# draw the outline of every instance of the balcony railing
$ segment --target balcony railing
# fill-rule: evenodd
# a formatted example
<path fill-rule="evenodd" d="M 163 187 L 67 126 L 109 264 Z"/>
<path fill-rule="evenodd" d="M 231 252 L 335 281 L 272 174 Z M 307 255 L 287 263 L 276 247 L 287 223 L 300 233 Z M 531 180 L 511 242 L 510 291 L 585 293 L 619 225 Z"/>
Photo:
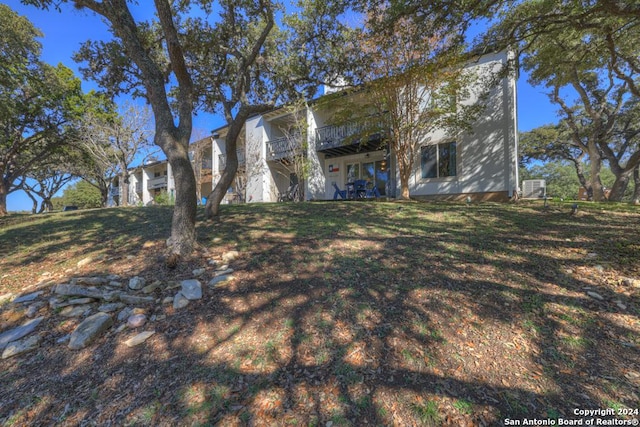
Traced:
<path fill-rule="evenodd" d="M 290 136 L 288 137 L 283 137 L 270 140 L 266 142 L 266 154 L 267 160 L 280 160 L 286 158 L 292 158 L 297 154 L 301 154 L 301 138 L 298 136 Z"/>
<path fill-rule="evenodd" d="M 201 168 L 203 171 L 206 170 L 211 170 L 212 168 L 212 159 L 203 159 L 201 163 Z"/>
<path fill-rule="evenodd" d="M 373 129 L 381 129 L 381 124 L 371 124 L 355 122 L 351 122 L 341 125 L 329 125 L 316 129 L 316 150 L 321 151 L 348 145 L 356 145 L 364 141 L 372 141 L 381 138 L 381 131 L 373 131 Z M 373 132 L 367 132 L 367 129 L 371 129 Z"/>
<path fill-rule="evenodd" d="M 218 157 L 218 171 L 221 172 L 225 170 L 226 166 L 226 155 L 221 153 Z M 238 149 L 237 148 L 236 153 L 238 160 L 238 166 L 242 166 L 245 165 L 245 154 L 244 149 Z"/>
<path fill-rule="evenodd" d="M 162 177 L 158 177 L 150 179 L 147 183 L 147 189 L 150 190 L 161 188 L 166 188 L 167 186 L 167 176 L 160 176 Z"/>

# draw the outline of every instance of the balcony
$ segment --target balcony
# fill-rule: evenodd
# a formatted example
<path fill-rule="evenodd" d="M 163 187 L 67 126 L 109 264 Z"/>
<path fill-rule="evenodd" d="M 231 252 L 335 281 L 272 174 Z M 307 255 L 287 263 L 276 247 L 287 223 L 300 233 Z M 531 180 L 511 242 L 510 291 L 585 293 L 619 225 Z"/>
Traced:
<path fill-rule="evenodd" d="M 380 125 L 371 125 L 355 122 L 351 122 L 341 125 L 329 125 L 316 129 L 316 151 L 325 153 L 328 157 L 332 157 L 360 152 L 374 151 L 386 146 L 382 132 L 376 131 L 370 133 L 366 133 L 366 128 L 377 129 L 381 129 Z"/>
<path fill-rule="evenodd" d="M 290 136 L 288 137 L 283 137 L 270 140 L 266 142 L 266 157 L 268 161 L 273 161 L 277 160 L 290 159 L 297 155 L 304 154 L 302 150 L 301 136 Z"/>
<path fill-rule="evenodd" d="M 238 166 L 244 166 L 246 162 L 244 148 L 240 148 L 242 149 L 237 149 L 236 152 L 238 160 Z M 223 172 L 225 170 L 226 166 L 226 155 L 221 153 L 218 157 L 218 170 L 219 172 Z"/>
<path fill-rule="evenodd" d="M 167 176 L 163 176 L 159 177 L 153 178 L 147 181 L 147 189 L 150 190 L 162 188 L 166 188 L 167 186 Z"/>
<path fill-rule="evenodd" d="M 212 159 L 203 159 L 201 163 L 201 170 L 204 171 L 209 170 L 209 172 L 212 168 Z"/>

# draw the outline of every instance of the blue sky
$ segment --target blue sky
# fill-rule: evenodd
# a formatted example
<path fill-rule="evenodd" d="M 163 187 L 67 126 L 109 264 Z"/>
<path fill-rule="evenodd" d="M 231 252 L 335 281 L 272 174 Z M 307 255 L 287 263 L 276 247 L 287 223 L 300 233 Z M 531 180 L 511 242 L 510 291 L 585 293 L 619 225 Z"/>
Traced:
<path fill-rule="evenodd" d="M 111 36 L 106 26 L 100 18 L 85 10 L 78 10 L 67 4 L 63 4 L 63 10 L 61 14 L 54 10 L 43 11 L 31 6 L 25 6 L 18 0 L 9 0 L 4 3 L 18 13 L 28 18 L 44 35 L 40 41 L 42 45 L 42 59 L 53 65 L 62 63 L 80 75 L 77 64 L 72 60 L 73 53 L 78 50 L 82 43 L 87 40 L 108 40 Z M 556 121 L 556 108 L 549 101 L 542 87 L 532 87 L 526 80 L 526 75 L 522 74 L 518 82 L 518 118 L 520 131 L 526 131 L 547 123 L 552 123 Z M 222 117 L 217 117 L 209 114 L 199 113 L 194 119 L 194 135 L 206 135 L 211 130 L 224 124 Z M 7 206 L 9 211 L 31 210 L 32 201 L 21 190 L 8 195 Z M 83 90 L 98 89 L 94 82 L 83 82 Z M 140 8 L 137 13 L 145 13 L 144 9 Z M 139 2 L 144 5 L 148 2 Z"/>

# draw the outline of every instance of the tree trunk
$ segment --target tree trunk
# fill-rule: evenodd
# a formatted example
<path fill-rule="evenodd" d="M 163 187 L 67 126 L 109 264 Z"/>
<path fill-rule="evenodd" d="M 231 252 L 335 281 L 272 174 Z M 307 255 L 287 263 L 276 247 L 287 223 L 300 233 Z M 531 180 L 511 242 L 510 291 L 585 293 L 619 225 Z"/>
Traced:
<path fill-rule="evenodd" d="M 191 164 L 189 160 L 187 149 L 183 150 L 172 150 L 167 153 L 174 177 L 175 186 L 176 186 L 175 202 L 172 220 L 171 235 L 167 241 L 167 247 L 171 253 L 183 256 L 189 255 L 194 249 L 196 245 L 196 233 L 195 226 L 197 209 L 196 204 L 196 185 L 195 178 Z"/>
<path fill-rule="evenodd" d="M 400 181 L 401 189 L 401 198 L 404 200 L 409 200 L 410 198 L 409 184 L 409 180 L 411 173 L 411 166 L 406 164 L 400 161 L 398 163 Z"/>
<path fill-rule="evenodd" d="M 622 201 L 630 180 L 630 175 L 632 174 L 632 170 L 627 172 L 621 173 L 617 175 L 614 183 L 608 198 L 611 201 L 615 201 L 617 202 Z"/>
<path fill-rule="evenodd" d="M 637 166 L 634 170 L 633 174 L 634 180 L 634 191 L 632 197 L 632 203 L 635 205 L 640 205 L 640 166 Z"/>
<path fill-rule="evenodd" d="M 216 218 L 219 214 L 219 210 L 220 204 L 226 194 L 227 190 L 234 180 L 238 168 L 237 145 L 237 139 L 249 113 L 242 108 L 231 122 L 225 141 L 226 162 L 224 171 L 215 187 L 209 195 L 207 199 L 205 210 L 205 216 L 209 219 Z"/>
<path fill-rule="evenodd" d="M 603 187 L 600 176 L 602 160 L 601 161 L 600 155 L 597 148 L 590 143 L 589 152 L 590 166 L 591 178 L 590 176 L 591 183 L 592 195 L 593 201 L 600 202 L 605 200 Z"/>
<path fill-rule="evenodd" d="M 232 183 L 236 174 L 238 166 L 238 161 L 236 149 L 236 141 L 230 142 L 229 138 L 225 141 L 226 157 L 225 169 L 215 187 L 209 195 L 206 202 L 205 213 L 206 217 L 210 219 L 219 216 L 219 207 L 229 187 Z"/>
<path fill-rule="evenodd" d="M 122 184 L 122 191 L 119 198 L 119 205 L 122 206 L 128 206 L 129 202 L 129 175 L 125 168 L 125 170 L 121 175 L 120 181 Z"/>
<path fill-rule="evenodd" d="M 5 184 L 3 179 L 0 176 L 0 216 L 4 216 L 8 215 L 7 207 L 6 203 L 7 199 L 7 192 Z"/>

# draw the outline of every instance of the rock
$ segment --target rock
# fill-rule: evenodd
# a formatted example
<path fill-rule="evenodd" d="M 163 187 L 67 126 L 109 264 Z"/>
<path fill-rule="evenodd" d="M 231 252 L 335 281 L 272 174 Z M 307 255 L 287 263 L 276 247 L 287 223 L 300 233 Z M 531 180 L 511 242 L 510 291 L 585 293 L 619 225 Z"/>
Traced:
<path fill-rule="evenodd" d="M 73 306 L 68 306 L 62 309 L 60 313 L 61 316 L 68 317 L 80 317 L 91 309 L 89 306 L 85 305 L 77 305 Z"/>
<path fill-rule="evenodd" d="M 116 281 L 120 279 L 120 276 L 117 274 L 110 274 L 104 277 L 108 282 L 112 281 Z"/>
<path fill-rule="evenodd" d="M 640 288 L 640 280 L 632 278 L 623 278 L 622 280 L 622 284 L 626 286 L 628 286 L 636 288 Z"/>
<path fill-rule="evenodd" d="M 151 304 L 155 303 L 155 298 L 151 297 L 134 296 L 132 295 L 125 294 L 121 294 L 119 295 L 120 301 L 121 301 L 126 304 L 138 305 L 141 304 Z"/>
<path fill-rule="evenodd" d="M 87 318 L 72 332 L 68 346 L 70 349 L 75 350 L 83 348 L 88 345 L 109 328 L 113 325 L 113 318 L 107 313 L 100 312 Z"/>
<path fill-rule="evenodd" d="M 62 337 L 57 339 L 56 342 L 57 344 L 61 344 L 69 341 L 70 340 L 71 334 L 68 334 Z"/>
<path fill-rule="evenodd" d="M 99 307 L 98 306 L 98 311 L 104 312 L 107 313 L 112 312 L 118 310 L 123 307 L 124 307 L 124 304 L 117 302 L 116 303 L 112 303 L 104 304 Z"/>
<path fill-rule="evenodd" d="M 595 299 L 600 301 L 604 301 L 604 297 L 603 297 L 599 294 L 595 292 L 591 291 L 586 291 L 587 295 Z"/>
<path fill-rule="evenodd" d="M 208 262 L 209 265 L 215 268 L 217 265 L 217 261 L 212 259 L 211 258 Z"/>
<path fill-rule="evenodd" d="M 117 288 L 121 288 L 123 285 L 123 283 L 119 281 L 111 280 L 113 281 L 109 281 L 108 284 L 109 286 Z"/>
<path fill-rule="evenodd" d="M 206 269 L 204 268 L 197 268 L 199 269 L 194 269 L 192 272 L 193 276 L 196 277 L 200 276 L 206 272 Z"/>
<path fill-rule="evenodd" d="M 131 328 L 137 328 L 143 326 L 146 322 L 147 318 L 146 315 L 142 314 L 132 314 L 127 320 L 127 326 Z"/>
<path fill-rule="evenodd" d="M 202 287 L 200 281 L 194 279 L 189 280 L 183 280 L 181 283 L 181 293 L 186 299 L 191 300 L 196 300 L 202 298 Z"/>
<path fill-rule="evenodd" d="M 86 297 L 87 298 L 80 298 L 72 299 L 65 302 L 69 305 L 82 305 L 91 303 L 95 301 L 95 299 Z"/>
<path fill-rule="evenodd" d="M 32 304 L 28 307 L 28 308 L 26 312 L 26 316 L 30 318 L 33 318 L 37 314 L 40 309 L 40 308 L 44 307 L 45 303 L 43 302 L 37 302 Z"/>
<path fill-rule="evenodd" d="M 112 294 L 103 292 L 95 288 L 91 287 L 85 287 L 77 285 L 67 284 L 59 284 L 54 288 L 54 293 L 58 295 L 69 296 L 78 296 L 85 297 L 108 300 L 112 300 L 113 298 Z"/>
<path fill-rule="evenodd" d="M 586 256 L 587 259 L 594 259 L 598 257 L 598 254 L 594 252 L 590 252 L 592 253 L 588 253 Z"/>
<path fill-rule="evenodd" d="M 38 318 L 30 320 L 18 327 L 4 332 L 0 334 L 0 349 L 4 349 L 9 342 L 15 341 L 27 335 L 35 330 L 35 329 L 44 318 L 45 317 L 38 317 Z"/>
<path fill-rule="evenodd" d="M 127 307 L 122 310 L 121 310 L 117 316 L 117 320 L 118 322 L 122 322 L 129 318 L 133 313 L 133 311 L 131 308 Z"/>
<path fill-rule="evenodd" d="M 91 257 L 87 257 L 77 262 L 77 267 L 80 268 L 89 264 L 93 261 L 93 258 Z"/>
<path fill-rule="evenodd" d="M 109 281 L 105 278 L 101 277 L 79 277 L 71 280 L 70 283 L 74 285 L 82 285 L 97 286 L 106 284 Z"/>
<path fill-rule="evenodd" d="M 7 345 L 2 354 L 2 359 L 6 359 L 10 357 L 25 353 L 34 350 L 39 347 L 39 345 L 41 338 L 38 334 L 24 339 L 12 342 Z"/>
<path fill-rule="evenodd" d="M 228 264 L 224 264 L 222 265 L 217 267 L 216 270 L 217 271 L 221 271 L 226 270 L 230 267 L 229 266 Z"/>
<path fill-rule="evenodd" d="M 227 275 L 232 273 L 235 271 L 231 268 L 227 268 L 227 269 L 215 271 L 214 273 L 214 277 L 222 276 L 223 275 Z"/>
<path fill-rule="evenodd" d="M 34 300 L 44 293 L 42 292 L 44 291 L 39 291 L 24 295 L 23 295 L 17 298 L 12 301 L 13 303 L 17 303 L 30 302 Z"/>
<path fill-rule="evenodd" d="M 152 316 L 152 321 L 161 321 L 166 319 L 166 315 L 165 315 L 161 314 L 163 315 L 158 315 Z"/>
<path fill-rule="evenodd" d="M 185 307 L 189 304 L 189 300 L 180 292 L 178 292 L 175 296 L 173 302 L 173 308 L 176 309 L 180 309 Z"/>
<path fill-rule="evenodd" d="M 234 250 L 226 252 L 222 255 L 222 261 L 226 263 L 236 260 L 239 256 L 239 252 Z"/>
<path fill-rule="evenodd" d="M 233 275 L 221 275 L 223 276 L 219 276 L 215 277 L 209 281 L 208 286 L 212 287 L 225 282 L 233 279 Z"/>
<path fill-rule="evenodd" d="M 157 289 L 161 286 L 162 282 L 158 280 L 157 280 L 150 284 L 148 285 L 143 288 L 142 287 L 142 292 L 146 294 L 147 294 L 151 293 Z"/>
<path fill-rule="evenodd" d="M 615 302 L 618 307 L 622 310 L 626 310 L 627 308 L 627 306 L 626 305 L 621 302 L 623 301 L 617 300 Z"/>
<path fill-rule="evenodd" d="M 138 290 L 142 289 L 145 285 L 145 279 L 141 277 L 137 276 L 133 277 L 129 281 L 128 287 L 133 290 Z"/>
<path fill-rule="evenodd" d="M 150 331 L 145 331 L 125 341 L 125 345 L 129 347 L 133 347 L 138 345 L 144 342 L 150 337 L 155 334 L 154 330 Z"/>
<path fill-rule="evenodd" d="M 173 302 L 174 301 L 174 297 L 168 296 L 162 300 L 162 304 L 165 305 Z"/>
<path fill-rule="evenodd" d="M 604 272 L 604 267 L 601 265 L 596 265 L 595 264 L 594 269 L 599 272 Z"/>

